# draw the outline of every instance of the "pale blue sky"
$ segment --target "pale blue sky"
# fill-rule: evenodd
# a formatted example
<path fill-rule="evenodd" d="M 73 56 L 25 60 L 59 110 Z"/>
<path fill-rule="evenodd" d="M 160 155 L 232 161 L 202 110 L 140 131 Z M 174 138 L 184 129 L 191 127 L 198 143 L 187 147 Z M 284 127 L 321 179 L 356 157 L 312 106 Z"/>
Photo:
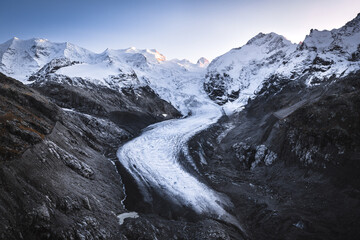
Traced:
<path fill-rule="evenodd" d="M 311 28 L 321 29 L 330 29 L 340 27 L 353 18 L 360 12 L 360 0 L 304 0 L 300 1 L 270 0 L 135 0 L 128 1 L 115 0 L 0 0 L 0 42 L 4 42 L 14 36 L 24 39 L 35 37 L 47 38 L 52 41 L 59 42 L 68 41 L 96 52 L 101 52 L 107 48 L 120 49 L 133 46 L 139 48 L 155 48 L 169 58 L 186 58 L 194 61 L 203 56 L 211 60 L 233 48 L 244 44 L 259 32 L 275 32 L 284 36 L 294 42 L 299 42 L 308 34 Z"/>

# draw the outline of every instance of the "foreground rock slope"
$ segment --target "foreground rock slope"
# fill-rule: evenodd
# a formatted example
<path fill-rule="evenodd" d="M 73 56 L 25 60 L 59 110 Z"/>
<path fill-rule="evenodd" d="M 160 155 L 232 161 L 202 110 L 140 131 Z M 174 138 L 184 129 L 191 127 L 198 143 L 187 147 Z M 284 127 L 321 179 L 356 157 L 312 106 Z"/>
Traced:
<path fill-rule="evenodd" d="M 0 186 L 2 194 L 0 200 L 1 222 L 0 239 L 108 239 L 126 237 L 119 233 L 120 227 L 116 215 L 126 211 L 122 203 L 125 196 L 120 176 L 110 160 L 114 160 L 116 150 L 123 141 L 134 136 L 143 127 L 158 120 L 156 112 L 158 108 L 167 108 L 157 96 L 149 94 L 157 103 L 151 105 L 155 113 L 151 114 L 150 109 L 138 107 L 138 112 L 124 112 L 121 107 L 115 108 L 101 114 L 96 111 L 97 105 L 87 105 L 87 113 L 83 113 L 76 110 L 84 110 L 71 101 L 61 102 L 55 98 L 51 99 L 60 105 L 65 104 L 73 110 L 64 110 L 36 90 L 32 89 L 13 79 L 1 75 L 1 139 Z M 102 108 L 107 110 L 107 102 L 103 102 Z M 177 113 L 174 109 L 168 106 L 172 110 L 166 113 L 171 117 L 171 111 Z M 44 86 L 39 89 L 44 91 Z M 54 89 L 49 95 L 54 94 Z M 115 99 L 116 95 L 110 98 Z"/>

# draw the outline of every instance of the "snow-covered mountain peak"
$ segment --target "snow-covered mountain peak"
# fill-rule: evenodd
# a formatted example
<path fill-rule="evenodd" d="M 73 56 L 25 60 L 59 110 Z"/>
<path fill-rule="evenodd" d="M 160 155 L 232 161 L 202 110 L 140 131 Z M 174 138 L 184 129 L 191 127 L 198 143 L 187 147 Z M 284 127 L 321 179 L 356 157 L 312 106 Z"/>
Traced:
<path fill-rule="evenodd" d="M 291 46 L 295 46 L 294 45 L 291 41 L 288 40 L 283 36 L 272 32 L 267 34 L 261 33 L 257 34 L 256 36 L 252 38 L 247 42 L 245 46 L 251 47 L 261 47 L 268 53 L 279 50 L 279 49 Z"/>
<path fill-rule="evenodd" d="M 37 43 L 49 42 L 49 40 L 48 39 L 40 38 L 33 38 L 29 40 L 33 40 L 36 44 Z M 19 40 L 19 39 L 15 37 L 15 38 Z"/>
<path fill-rule="evenodd" d="M 200 67 L 207 67 L 209 64 L 210 63 L 209 60 L 205 59 L 207 58 L 202 57 L 197 61 L 197 65 Z"/>
<path fill-rule="evenodd" d="M 266 34 L 261 32 L 249 40 L 246 44 L 247 45 L 262 45 L 267 43 L 272 42 L 284 41 L 286 45 L 287 44 L 293 44 L 283 36 L 272 32 Z"/>
<path fill-rule="evenodd" d="M 152 50 L 147 49 L 146 52 L 151 56 L 153 55 L 158 62 L 161 62 L 166 61 L 166 57 L 162 54 L 160 53 L 155 49 L 150 49 Z"/>
<path fill-rule="evenodd" d="M 128 52 L 133 52 L 137 51 L 137 48 L 135 47 L 130 47 L 125 50 Z"/>
<path fill-rule="evenodd" d="M 125 64 L 130 64 L 134 67 L 148 68 L 150 65 L 159 64 L 166 61 L 166 57 L 154 49 L 138 49 L 134 47 L 130 48 L 117 50 L 110 49 L 106 49 L 103 53 L 101 53 L 97 59 L 98 62 L 107 61 L 110 65 L 114 64 L 116 65 L 120 63 Z"/>
<path fill-rule="evenodd" d="M 304 49 L 312 51 L 318 51 L 323 52 L 327 50 L 332 44 L 334 41 L 333 33 L 332 31 L 324 30 L 320 31 L 316 29 L 311 29 L 310 34 L 306 35 L 305 39 L 299 47 L 299 51 Z"/>
<path fill-rule="evenodd" d="M 32 74 L 39 70 L 53 59 L 67 58 L 73 61 L 91 61 L 95 58 L 96 54 L 90 51 L 69 43 L 53 43 L 46 39 L 38 38 L 34 38 L 26 40 L 22 40 L 18 38 L 13 38 L 0 45 L 0 71 L 8 75 L 23 81 L 27 80 Z"/>
<path fill-rule="evenodd" d="M 130 47 L 132 48 L 125 49 L 124 52 L 128 53 L 132 53 L 134 54 L 139 53 L 137 54 L 142 54 L 147 60 L 148 61 L 152 63 L 157 63 L 161 62 L 166 61 L 166 57 L 155 49 L 138 49 L 134 47 Z"/>
<path fill-rule="evenodd" d="M 352 72 L 360 70 L 360 15 L 339 29 L 327 30 L 320 31 L 313 28 L 302 43 L 298 45 L 292 43 L 282 36 L 274 33 L 265 34 L 260 33 L 248 41 L 247 44 L 239 48 L 234 49 L 212 61 L 208 68 L 207 78 L 205 84 L 206 89 L 210 96 L 219 103 L 236 100 L 240 103 L 245 103 L 248 98 L 254 96 L 255 92 L 272 76 L 277 76 L 281 78 L 304 81 L 308 85 L 316 84 L 332 77 L 337 77 L 346 75 Z"/>
<path fill-rule="evenodd" d="M 296 50 L 296 45 L 287 40 L 283 36 L 273 33 L 266 34 L 260 33 L 246 43 L 244 46 L 230 50 L 229 52 L 213 60 L 208 67 L 208 72 L 206 82 L 206 89 L 211 97 L 220 103 L 224 103 L 229 100 L 233 100 L 239 97 L 239 92 L 242 91 L 244 102 L 255 91 L 263 80 L 271 75 L 273 71 L 279 67 L 282 63 L 284 58 Z"/>
<path fill-rule="evenodd" d="M 237 63 L 244 66 L 255 61 L 263 60 L 275 54 L 283 54 L 287 52 L 291 52 L 295 50 L 296 45 L 287 40 L 282 36 L 274 33 L 266 34 L 260 33 L 254 37 L 250 40 L 243 46 L 239 48 L 235 48 L 231 50 L 227 53 L 213 60 L 210 64 L 208 68 L 210 72 L 216 68 L 222 71 L 230 71 L 234 69 L 233 66 Z"/>

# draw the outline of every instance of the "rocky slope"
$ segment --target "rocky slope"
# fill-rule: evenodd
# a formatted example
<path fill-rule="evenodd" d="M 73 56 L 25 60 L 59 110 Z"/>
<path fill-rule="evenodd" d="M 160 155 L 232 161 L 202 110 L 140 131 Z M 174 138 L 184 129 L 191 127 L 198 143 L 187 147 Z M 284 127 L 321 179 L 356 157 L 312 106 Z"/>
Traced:
<path fill-rule="evenodd" d="M 37 91 L 1 74 L 1 143 L 0 186 L 2 194 L 0 200 L 1 222 L 0 239 L 126 239 L 125 235 L 119 233 L 120 226 L 116 215 L 126 211 L 121 202 L 125 197 L 122 181 L 112 162 L 116 158 L 115 154 L 119 145 L 136 134 L 143 128 L 151 123 L 165 119 L 156 113 L 164 112 L 170 117 L 180 114 L 168 104 L 148 89 L 138 89 L 139 93 L 143 93 L 144 97 L 139 95 L 135 101 L 134 92 L 127 93 L 128 99 L 117 93 L 97 90 L 97 99 L 93 99 L 94 92 L 81 91 L 65 84 L 56 86 L 44 84 L 37 89 L 48 93 L 51 100 Z M 62 109 L 52 102 L 72 109 Z M 115 101 L 128 101 L 123 106 Z"/>
<path fill-rule="evenodd" d="M 360 44 L 360 14 L 342 28 L 329 31 L 312 30 L 302 43 L 295 45 L 275 33 L 257 35 L 244 46 L 217 58 L 209 65 L 204 86 L 210 97 L 220 105 L 224 104 L 225 113 L 233 113 L 234 109 L 243 106 L 243 110 L 222 118 L 216 125 L 193 138 L 190 144 L 190 148 L 205 181 L 216 190 L 229 196 L 234 205 L 233 213 L 238 219 L 242 219 L 251 239 L 356 239 L 360 236 L 359 227 L 359 159 L 359 141 L 360 131 L 359 120 L 360 63 L 357 57 Z"/>
<path fill-rule="evenodd" d="M 111 128 L 114 135 L 118 138 L 127 138 L 130 134 L 111 122 L 77 114 L 68 113 L 63 111 L 38 92 L 29 88 L 14 80 L 1 75 L 1 85 L 2 97 L 6 99 L 1 104 L 2 126 L 2 135 L 1 148 L 7 150 L 7 155 L 2 155 L 1 168 L 1 239 L 67 239 L 94 236 L 110 237 L 116 229 L 117 224 L 99 225 L 103 221 L 107 222 L 111 219 L 116 222 L 116 217 L 113 212 L 125 211 L 118 199 L 122 199 L 125 195 L 118 186 L 121 181 L 112 164 L 103 154 L 105 146 L 94 135 L 93 129 Z"/>
<path fill-rule="evenodd" d="M 359 160 L 360 155 L 359 142 L 360 130 L 359 121 L 360 87 L 359 83 L 360 72 L 329 82 L 324 82 L 309 89 L 304 83 L 299 83 L 289 80 L 277 80 L 279 88 L 274 95 L 274 88 L 264 86 L 256 97 L 246 105 L 244 110 L 232 116 L 224 116 L 222 120 L 211 128 L 195 137 L 190 143 L 190 148 L 205 181 L 216 190 L 229 196 L 234 205 L 233 213 L 243 221 L 245 227 L 248 231 L 251 239 L 357 239 L 360 235 L 359 226 L 360 181 L 358 176 L 360 169 Z"/>

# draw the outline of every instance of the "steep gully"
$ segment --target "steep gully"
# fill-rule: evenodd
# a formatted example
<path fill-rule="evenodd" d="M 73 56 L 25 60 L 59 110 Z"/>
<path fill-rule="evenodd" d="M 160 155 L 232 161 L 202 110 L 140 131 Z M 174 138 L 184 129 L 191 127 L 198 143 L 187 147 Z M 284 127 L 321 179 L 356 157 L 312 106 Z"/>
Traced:
<path fill-rule="evenodd" d="M 223 114 L 220 107 L 208 99 L 200 101 L 193 100 L 190 107 L 191 115 L 185 118 L 170 120 L 151 125 L 138 137 L 132 140 L 119 148 L 117 155 L 122 165 L 135 181 L 143 200 L 151 205 L 154 200 L 155 195 L 172 203 L 171 207 L 176 209 L 190 209 L 197 215 L 210 217 L 218 220 L 223 221 L 235 226 L 243 232 L 245 231 L 237 220 L 225 210 L 232 205 L 227 197 L 215 191 L 208 186 L 196 177 L 199 173 L 193 160 L 188 153 L 188 147 L 187 143 L 191 137 L 215 123 Z M 131 191 L 130 186 L 126 186 L 126 192 Z M 159 208 L 167 206 L 163 205 Z"/>

